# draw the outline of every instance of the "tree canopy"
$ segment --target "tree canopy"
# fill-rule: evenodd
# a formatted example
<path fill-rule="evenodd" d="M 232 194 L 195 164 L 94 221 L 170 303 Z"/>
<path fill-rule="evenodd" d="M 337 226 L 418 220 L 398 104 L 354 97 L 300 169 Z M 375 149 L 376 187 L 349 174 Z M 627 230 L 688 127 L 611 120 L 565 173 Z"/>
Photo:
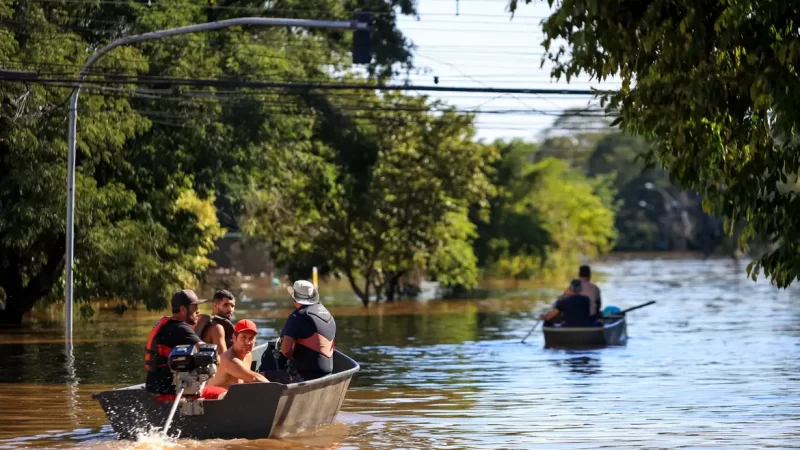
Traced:
<path fill-rule="evenodd" d="M 513 140 L 509 142 L 495 142 L 501 157 L 495 162 L 491 180 L 498 187 L 498 194 L 490 199 L 488 214 L 484 216 L 481 210 L 474 210 L 472 216 L 477 226 L 479 236 L 475 244 L 476 253 L 482 266 L 495 276 L 511 278 L 529 278 L 533 276 L 562 275 L 560 272 L 569 267 L 570 273 L 581 256 L 590 257 L 610 251 L 616 237 L 614 222 L 614 194 L 608 179 L 587 177 L 581 172 L 570 168 L 571 153 L 564 156 L 564 160 L 547 156 L 534 163 L 541 149 L 539 145 Z"/>
<path fill-rule="evenodd" d="M 279 263 L 288 264 L 299 259 L 325 261 L 346 276 L 356 294 L 367 305 L 372 294 L 393 297 L 399 278 L 415 270 L 431 271 L 444 282 L 472 286 L 477 282 L 476 263 L 471 246 L 472 226 L 466 219 L 467 207 L 484 202 L 493 189 L 484 172 L 493 157 L 493 149 L 473 142 L 472 118 L 430 102 L 424 98 L 389 93 L 383 97 L 362 95 L 361 101 L 375 106 L 367 114 L 344 116 L 340 105 L 319 96 L 312 100 L 323 116 L 314 132 L 327 149 L 317 161 L 320 167 L 308 181 L 314 186 L 313 193 L 305 185 L 292 192 L 284 190 L 267 195 L 260 188 L 247 212 L 247 231 L 273 243 Z M 275 218 L 281 216 L 277 205 L 295 212 L 277 228 Z M 436 115 L 429 111 L 433 108 L 439 111 Z"/>
<path fill-rule="evenodd" d="M 403 277 L 421 272 L 446 286 L 468 288 L 477 284 L 481 270 L 513 277 L 530 277 L 574 263 L 580 254 L 590 256 L 610 250 L 615 240 L 613 178 L 604 173 L 587 174 L 582 162 L 593 153 L 585 148 L 571 154 L 569 162 L 553 158 L 569 148 L 569 138 L 549 137 L 541 146 L 516 142 L 477 143 L 473 117 L 425 97 L 365 90 L 327 90 L 315 88 L 215 88 L 179 85 L 175 79 L 191 79 L 375 83 L 412 67 L 411 45 L 397 28 L 397 14 L 415 14 L 411 0 L 278 0 L 267 3 L 253 0 L 88 1 L 0 0 L 0 68 L 35 72 L 47 83 L 0 80 L 0 322 L 17 324 L 36 301 L 63 299 L 67 111 L 66 104 L 77 72 L 96 49 L 122 36 L 242 16 L 269 16 L 351 20 L 356 8 L 374 12 L 374 59 L 364 68 L 352 68 L 349 30 L 238 27 L 212 32 L 177 36 L 118 48 L 102 58 L 88 75 L 79 99 L 76 189 L 75 300 L 114 299 L 161 310 L 174 290 L 194 286 L 213 264 L 208 255 L 227 230 L 264 242 L 279 265 L 293 271 L 315 264 L 345 276 L 365 305 L 373 298 L 394 298 Z M 603 136 L 580 135 L 579 142 L 597 144 Z"/>
<path fill-rule="evenodd" d="M 349 20 L 356 5 L 376 12 L 375 57 L 363 75 L 354 74 L 350 66 L 350 31 L 326 30 L 232 28 L 221 31 L 180 36 L 118 48 L 101 59 L 89 75 L 79 102 L 76 188 L 75 299 L 111 298 L 144 303 L 151 308 L 162 308 L 173 291 L 194 284 L 210 265 L 207 255 L 226 228 L 237 228 L 246 195 L 255 186 L 268 190 L 294 187 L 309 182 L 302 169 L 312 166 L 326 147 L 314 138 L 318 125 L 307 98 L 295 92 L 272 90 L 231 90 L 176 87 L 154 77 L 193 78 L 251 77 L 255 79 L 324 81 L 336 77 L 384 78 L 410 65 L 410 45 L 396 27 L 396 13 L 414 13 L 413 4 L 407 1 L 275 1 L 266 9 L 263 2 L 239 0 L 208 2 L 173 0 L 166 2 L 117 1 L 61 2 L 26 0 L 0 0 L 0 65 L 11 70 L 38 71 L 40 78 L 72 79 L 94 50 L 122 36 L 246 15 L 291 17 L 301 11 L 306 19 L 310 10 L 320 18 Z M 63 293 L 67 111 L 65 106 L 72 89 L 58 84 L 30 84 L 0 80 L 0 244 L 0 323 L 16 323 L 40 298 L 60 299 Z M 91 81 L 113 76 L 154 80 L 149 84 L 104 86 Z"/>
<path fill-rule="evenodd" d="M 623 80 L 620 91 L 602 94 L 604 105 L 620 114 L 618 125 L 629 133 L 653 140 L 648 162 L 664 164 L 673 180 L 704 195 L 706 211 L 726 216 L 727 224 L 744 221 L 741 245 L 754 235 L 769 240 L 773 249 L 748 265 L 748 272 L 755 279 L 761 271 L 777 285 L 785 288 L 800 275 L 800 266 L 795 262 L 800 246 L 800 236 L 795 218 L 800 214 L 798 197 L 800 154 L 795 133 L 799 118 L 796 106 L 800 90 L 797 63 L 800 58 L 800 10 L 795 3 L 760 0 L 636 1 L 548 0 L 553 12 L 543 23 L 547 53 L 544 59 L 553 62 L 552 76 L 568 80 L 582 72 L 599 81 L 615 76 Z M 512 13 L 521 2 L 513 0 L 509 3 Z"/>

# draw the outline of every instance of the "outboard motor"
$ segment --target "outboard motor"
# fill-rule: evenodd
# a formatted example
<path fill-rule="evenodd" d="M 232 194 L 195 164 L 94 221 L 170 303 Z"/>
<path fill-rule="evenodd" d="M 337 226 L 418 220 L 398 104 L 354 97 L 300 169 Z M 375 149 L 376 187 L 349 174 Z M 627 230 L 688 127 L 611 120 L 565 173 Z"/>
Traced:
<path fill-rule="evenodd" d="M 217 352 L 215 344 L 201 344 L 198 349 L 192 345 L 180 345 L 173 348 L 168 358 L 168 365 L 173 374 L 173 383 L 176 388 L 176 392 L 183 388 L 183 395 L 199 395 L 208 380 L 216 374 L 217 366 Z"/>
<path fill-rule="evenodd" d="M 271 381 L 287 384 L 302 381 L 302 377 L 300 377 L 293 365 L 292 360 L 285 357 L 281 352 L 281 346 L 282 340 L 280 336 L 274 341 L 270 341 L 262 356 L 259 371 L 263 374 Z"/>
<path fill-rule="evenodd" d="M 286 365 L 286 359 L 281 352 L 281 339 L 279 336 L 276 340 L 268 342 L 267 347 L 263 353 L 261 359 L 259 369 L 260 372 L 268 372 L 280 370 L 284 370 Z"/>
<path fill-rule="evenodd" d="M 176 389 L 176 397 L 163 430 L 165 435 L 176 411 L 184 395 L 200 395 L 208 380 L 216 374 L 217 366 L 217 346 L 213 344 L 202 344 L 197 348 L 193 345 L 180 345 L 173 348 L 168 357 L 168 365 L 173 374 L 173 383 Z M 184 400 L 184 405 L 189 407 L 183 407 L 182 412 L 187 415 L 202 414 L 202 408 L 193 401 L 188 402 Z"/>

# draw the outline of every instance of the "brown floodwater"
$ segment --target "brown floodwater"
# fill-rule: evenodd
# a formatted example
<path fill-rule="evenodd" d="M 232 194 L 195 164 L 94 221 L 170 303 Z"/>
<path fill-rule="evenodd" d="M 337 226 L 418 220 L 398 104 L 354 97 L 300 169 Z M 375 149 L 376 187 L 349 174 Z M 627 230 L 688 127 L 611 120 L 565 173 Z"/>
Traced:
<path fill-rule="evenodd" d="M 787 448 L 800 446 L 800 287 L 781 291 L 762 281 L 747 280 L 743 266 L 724 260 L 620 260 L 600 265 L 604 303 L 624 308 L 655 299 L 657 304 L 630 313 L 627 346 L 586 351 L 544 349 L 540 330 L 521 345 L 537 314 L 557 291 L 524 284 L 489 284 L 476 299 L 403 301 L 364 309 L 344 290 L 331 288 L 326 304 L 338 320 L 337 347 L 361 364 L 335 423 L 279 439 L 214 441 L 168 440 L 154 434 L 141 436 L 137 442 L 118 441 L 91 393 L 143 382 L 142 353 L 146 335 L 159 313 L 129 310 L 122 316 L 101 308 L 91 321 L 76 321 L 72 359 L 67 359 L 58 309 L 37 313 L 35 325 L 0 332 L 0 449 L 33 448 L 141 449 L 158 448 L 214 448 L 237 449 L 278 448 L 479 448 Z M 273 338 L 290 312 L 284 289 L 269 290 L 256 279 L 245 285 L 245 297 L 237 304 L 237 317 L 255 320 L 264 339 Z"/>

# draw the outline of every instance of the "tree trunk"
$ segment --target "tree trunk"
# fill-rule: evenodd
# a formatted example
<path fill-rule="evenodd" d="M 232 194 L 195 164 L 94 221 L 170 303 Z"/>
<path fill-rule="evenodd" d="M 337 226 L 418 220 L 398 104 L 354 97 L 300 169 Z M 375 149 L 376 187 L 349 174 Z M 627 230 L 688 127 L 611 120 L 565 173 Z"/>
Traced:
<path fill-rule="evenodd" d="M 25 314 L 31 310 L 37 301 L 50 293 L 54 285 L 60 278 L 65 266 L 65 239 L 58 239 L 54 242 L 50 242 L 47 262 L 40 270 L 24 287 L 22 283 L 22 269 L 19 263 L 19 258 L 15 255 L 9 256 L 7 252 L 5 260 L 6 266 L 2 268 L 2 276 L 0 276 L 0 286 L 6 294 L 4 309 L 0 311 L 0 326 L 17 325 L 21 324 Z"/>
<path fill-rule="evenodd" d="M 23 319 L 24 314 L 32 308 L 35 301 L 28 305 L 29 302 L 24 299 L 17 299 L 17 294 L 7 295 L 5 302 L 5 309 L 0 310 L 0 327 L 12 326 L 21 324 Z"/>
<path fill-rule="evenodd" d="M 344 271 L 353 292 L 357 295 L 362 302 L 365 307 L 368 306 L 369 302 L 368 289 L 367 285 L 367 292 L 363 292 L 355 281 L 354 277 L 349 268 Z"/>
<path fill-rule="evenodd" d="M 386 294 L 386 302 L 393 302 L 397 291 L 397 277 L 391 276 L 388 283 Z"/>
<path fill-rule="evenodd" d="M 365 282 L 365 287 L 363 293 L 364 295 L 362 299 L 362 302 L 365 307 L 369 307 L 370 295 L 370 282 L 369 280 Z"/>
<path fill-rule="evenodd" d="M 380 301 L 383 297 L 383 287 L 381 283 L 377 280 L 375 280 L 372 284 L 376 297 L 376 303 Z"/>
<path fill-rule="evenodd" d="M 48 287 L 48 291 L 43 293 L 34 287 L 38 288 L 42 284 L 38 281 L 41 277 L 37 276 L 24 289 L 20 286 L 12 287 L 8 286 L 4 287 L 6 293 L 5 304 L 5 309 L 0 310 L 0 326 L 10 326 L 19 325 L 22 323 L 24 315 L 30 311 L 38 300 L 48 293 L 50 288 L 52 288 L 52 284 Z M 34 282 L 36 283 L 33 287 Z"/>
<path fill-rule="evenodd" d="M 398 292 L 400 278 L 407 272 L 403 271 L 393 273 L 389 276 L 389 280 L 387 292 L 387 301 L 389 302 L 394 301 L 395 297 Z"/>
<path fill-rule="evenodd" d="M 369 306 L 371 281 L 372 275 L 371 270 L 368 270 L 363 291 L 356 282 L 355 278 L 350 268 L 346 268 L 344 272 L 353 291 L 361 300 L 363 305 L 367 308 Z"/>

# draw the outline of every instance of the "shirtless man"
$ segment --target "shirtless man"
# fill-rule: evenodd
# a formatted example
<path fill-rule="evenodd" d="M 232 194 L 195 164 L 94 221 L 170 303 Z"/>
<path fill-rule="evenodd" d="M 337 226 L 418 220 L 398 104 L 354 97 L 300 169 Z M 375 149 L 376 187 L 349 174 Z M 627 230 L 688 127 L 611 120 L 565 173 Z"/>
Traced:
<path fill-rule="evenodd" d="M 196 333 L 204 342 L 217 345 L 218 353 L 223 353 L 232 345 L 234 326 L 231 321 L 235 310 L 235 298 L 231 292 L 225 289 L 216 291 L 212 300 L 212 305 L 213 315 L 208 315 L 204 314 L 200 315 L 194 327 Z"/>
<path fill-rule="evenodd" d="M 232 346 L 221 355 L 219 365 L 215 376 L 209 380 L 208 385 L 229 389 L 232 384 L 255 382 L 268 382 L 264 376 L 250 369 L 252 361 L 252 351 L 255 345 L 257 329 L 252 321 L 244 319 L 237 322 L 235 326 Z"/>
<path fill-rule="evenodd" d="M 590 316 L 596 316 L 600 315 L 602 304 L 600 289 L 597 285 L 591 282 L 591 271 L 590 267 L 586 265 L 582 265 L 579 269 L 578 278 L 580 280 L 581 288 L 581 295 L 584 295 L 590 298 L 591 302 L 590 307 Z M 559 296 L 558 300 L 562 299 L 574 294 L 568 287 L 563 294 Z"/>

